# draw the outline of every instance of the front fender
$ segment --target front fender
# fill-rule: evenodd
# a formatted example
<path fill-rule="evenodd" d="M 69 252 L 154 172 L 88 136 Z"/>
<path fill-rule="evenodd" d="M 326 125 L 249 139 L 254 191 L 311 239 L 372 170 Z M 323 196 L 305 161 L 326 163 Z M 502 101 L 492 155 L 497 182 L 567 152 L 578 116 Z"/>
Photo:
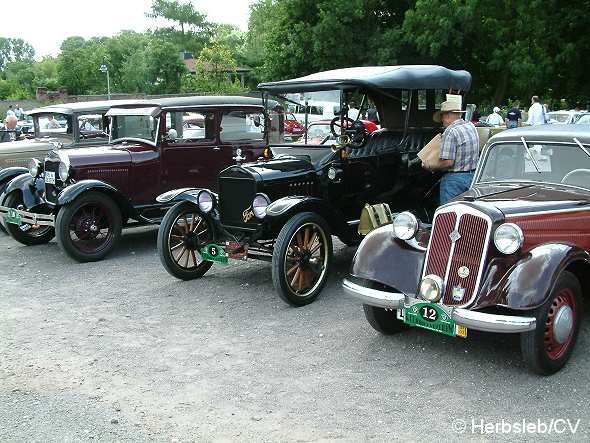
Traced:
<path fill-rule="evenodd" d="M 291 196 L 281 198 L 273 202 L 267 207 L 266 218 L 271 224 L 283 224 L 289 218 L 298 213 L 305 212 L 313 212 L 318 214 L 324 218 L 330 227 L 332 234 L 336 235 L 340 237 L 351 238 L 354 236 L 353 230 L 349 227 L 343 214 L 321 198 L 306 196 Z"/>
<path fill-rule="evenodd" d="M 507 263 L 507 259 L 495 259 L 490 264 L 480 289 L 480 294 L 474 307 L 479 308 L 498 305 L 513 309 L 526 310 L 533 309 L 543 304 L 549 296 L 560 273 L 575 262 L 584 262 L 590 265 L 590 254 L 584 250 L 574 245 L 558 243 L 540 245 L 530 250 L 521 258 L 512 264 Z"/>
<path fill-rule="evenodd" d="M 80 181 L 68 186 L 59 193 L 57 200 L 57 205 L 60 206 L 65 205 L 70 203 L 83 193 L 88 191 L 95 190 L 106 191 L 113 194 L 118 197 L 124 198 L 116 188 L 109 184 L 98 180 L 91 179 Z"/>
<path fill-rule="evenodd" d="M 45 204 L 45 200 L 41 196 L 45 189 L 45 185 L 43 179 L 39 178 L 34 178 L 27 172 L 17 176 L 7 183 L 4 193 L 2 194 L 0 204 L 4 205 L 6 197 L 14 191 L 19 191 L 22 193 L 23 203 L 26 209 L 30 210 L 39 205 Z"/>
<path fill-rule="evenodd" d="M 415 294 L 420 279 L 426 253 L 425 248 L 412 245 L 406 242 L 393 238 L 391 225 L 385 225 L 372 231 L 363 239 L 356 252 L 353 259 L 350 273 L 352 277 L 373 281 L 387 286 L 395 292 L 400 292 L 409 295 Z"/>
<path fill-rule="evenodd" d="M 18 176 L 29 172 L 28 168 L 18 167 L 8 167 L 0 170 L 0 193 L 3 192 L 3 188 L 7 185 L 9 181 Z"/>
<path fill-rule="evenodd" d="M 190 201 L 198 205 L 197 197 L 199 192 L 203 190 L 209 192 L 217 198 L 217 194 L 207 189 L 203 188 L 183 188 L 179 189 L 168 191 L 160 195 L 155 200 L 160 203 L 164 203 L 186 201 Z"/>

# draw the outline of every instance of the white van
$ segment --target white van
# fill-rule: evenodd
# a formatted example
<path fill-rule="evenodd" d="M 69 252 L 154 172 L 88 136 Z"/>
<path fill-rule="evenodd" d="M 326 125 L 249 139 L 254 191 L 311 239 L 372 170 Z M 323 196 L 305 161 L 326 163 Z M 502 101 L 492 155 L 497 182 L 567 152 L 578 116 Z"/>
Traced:
<path fill-rule="evenodd" d="M 340 109 L 340 103 L 336 102 L 308 100 L 307 104 L 308 108 L 308 124 L 314 121 L 323 120 L 331 120 L 336 116 Z M 305 105 L 304 103 L 297 105 L 298 104 L 288 103 L 288 112 L 293 113 L 296 119 L 303 124 L 305 124 Z"/>

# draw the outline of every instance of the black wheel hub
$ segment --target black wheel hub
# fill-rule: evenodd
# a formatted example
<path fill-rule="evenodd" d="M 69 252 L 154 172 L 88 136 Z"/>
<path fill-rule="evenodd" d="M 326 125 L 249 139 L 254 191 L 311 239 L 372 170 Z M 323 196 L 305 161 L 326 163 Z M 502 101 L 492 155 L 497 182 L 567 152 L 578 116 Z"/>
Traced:
<path fill-rule="evenodd" d="M 199 247 L 199 242 L 197 236 L 194 232 L 190 232 L 186 234 L 185 235 L 183 240 L 186 247 L 192 250 L 197 250 Z"/>
<path fill-rule="evenodd" d="M 97 221 L 94 217 L 81 217 L 78 221 L 76 225 L 76 235 L 81 238 L 89 239 L 96 238 L 100 230 Z"/>

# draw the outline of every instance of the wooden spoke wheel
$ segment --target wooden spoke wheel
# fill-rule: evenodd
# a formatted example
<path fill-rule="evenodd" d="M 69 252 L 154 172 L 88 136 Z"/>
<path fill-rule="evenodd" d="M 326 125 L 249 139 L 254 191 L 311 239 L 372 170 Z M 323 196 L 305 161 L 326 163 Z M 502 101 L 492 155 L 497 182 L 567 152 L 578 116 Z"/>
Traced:
<path fill-rule="evenodd" d="M 202 277 L 211 266 L 213 262 L 202 260 L 201 249 L 214 240 L 212 227 L 208 217 L 199 210 L 197 206 L 187 202 L 181 202 L 169 210 L 163 220 L 158 233 L 158 248 L 161 261 L 168 272 L 175 277 L 186 280 Z"/>
<path fill-rule="evenodd" d="M 273 255 L 273 281 L 280 297 L 294 306 L 302 306 L 312 302 L 319 294 L 326 281 L 332 256 L 332 244 L 330 232 L 325 221 L 318 214 L 308 213 L 302 213 L 294 217 L 285 224 L 277 239 Z"/>

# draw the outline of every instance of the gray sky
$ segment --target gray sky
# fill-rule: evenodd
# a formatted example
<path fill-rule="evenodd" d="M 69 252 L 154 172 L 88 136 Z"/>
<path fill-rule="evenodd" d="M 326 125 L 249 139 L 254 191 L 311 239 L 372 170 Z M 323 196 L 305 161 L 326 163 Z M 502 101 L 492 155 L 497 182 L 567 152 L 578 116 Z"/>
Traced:
<path fill-rule="evenodd" d="M 145 13 L 150 9 L 151 0 L 31 0 L 23 2 L 16 0 L 0 0 L 0 10 L 4 15 L 14 7 L 14 14 L 1 20 L 0 29 L 0 37 L 22 38 L 34 47 L 37 60 L 44 55 L 57 55 L 62 41 L 69 36 L 81 36 L 85 38 L 96 36 L 112 36 L 122 30 L 143 31 L 158 24 L 155 20 L 145 17 Z M 255 0 L 191 0 L 197 10 L 207 15 L 209 21 L 233 24 L 246 31 L 249 14 L 249 6 Z"/>

